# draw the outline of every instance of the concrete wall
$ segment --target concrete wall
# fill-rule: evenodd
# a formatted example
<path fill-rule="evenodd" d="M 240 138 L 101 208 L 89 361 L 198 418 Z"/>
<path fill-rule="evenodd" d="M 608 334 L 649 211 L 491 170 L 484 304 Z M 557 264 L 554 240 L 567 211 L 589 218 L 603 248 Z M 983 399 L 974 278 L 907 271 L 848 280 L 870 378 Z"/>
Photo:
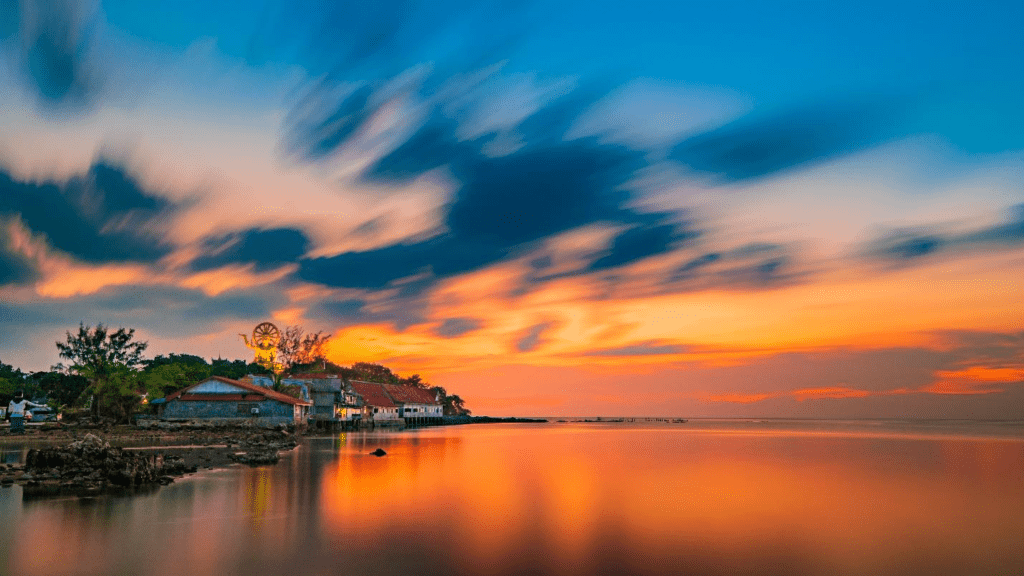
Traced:
<path fill-rule="evenodd" d="M 400 411 L 400 416 L 407 418 L 438 418 L 442 416 L 442 407 L 438 405 L 420 404 L 405 404 Z"/>
<path fill-rule="evenodd" d="M 274 378 L 270 376 L 264 375 L 259 375 L 249 374 L 248 376 L 252 379 L 253 384 L 269 388 L 272 388 L 274 384 Z"/>
<path fill-rule="evenodd" d="M 326 413 L 333 415 L 334 409 L 337 403 L 337 398 L 335 392 L 320 392 L 314 391 L 312 394 L 312 399 L 314 406 L 314 413 L 317 414 L 321 413 L 321 408 L 330 408 Z"/>
<path fill-rule="evenodd" d="M 392 422 L 397 423 L 399 418 L 398 413 L 398 408 L 382 408 L 374 407 L 372 417 L 373 421 L 377 423 L 386 422 Z"/>
<path fill-rule="evenodd" d="M 242 419 L 254 419 L 250 414 L 238 414 L 238 404 L 256 405 L 259 409 L 259 420 L 271 420 L 285 422 L 293 422 L 295 418 L 295 409 L 292 405 L 270 399 L 258 402 L 220 401 L 194 400 L 184 401 L 179 399 L 168 401 L 163 410 L 162 418 L 167 419 L 235 418 Z"/>

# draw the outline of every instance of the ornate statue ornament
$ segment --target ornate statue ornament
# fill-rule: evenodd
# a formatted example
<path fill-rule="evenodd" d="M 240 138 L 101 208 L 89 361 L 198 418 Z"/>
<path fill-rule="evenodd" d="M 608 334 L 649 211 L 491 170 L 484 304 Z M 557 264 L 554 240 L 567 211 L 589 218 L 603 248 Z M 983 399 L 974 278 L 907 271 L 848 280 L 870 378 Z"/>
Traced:
<path fill-rule="evenodd" d="M 254 362 L 259 364 L 275 372 L 279 372 L 284 366 L 276 362 L 276 349 L 281 337 L 280 331 L 275 325 L 270 322 L 264 322 L 259 324 L 253 329 L 251 342 L 246 334 L 239 334 L 243 339 L 246 346 L 254 351 L 255 355 Z"/>

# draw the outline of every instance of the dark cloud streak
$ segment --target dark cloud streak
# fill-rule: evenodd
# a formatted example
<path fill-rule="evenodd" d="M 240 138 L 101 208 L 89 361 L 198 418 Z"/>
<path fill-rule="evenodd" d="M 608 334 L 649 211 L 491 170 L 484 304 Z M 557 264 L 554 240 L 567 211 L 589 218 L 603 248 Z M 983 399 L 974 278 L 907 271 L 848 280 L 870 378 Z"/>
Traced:
<path fill-rule="evenodd" d="M 434 329 L 434 334 L 443 338 L 455 338 L 477 330 L 481 328 L 483 324 L 481 320 L 475 318 L 465 317 L 458 317 L 456 318 L 450 318 L 446 319 Z"/>
<path fill-rule="evenodd" d="M 89 105 L 95 100 L 99 82 L 97 71 L 90 63 L 88 56 L 92 40 L 92 27 L 87 10 L 87 3 L 74 0 L 24 0 L 16 2 L 21 64 L 28 78 L 39 97 L 39 101 L 43 108 L 69 110 L 79 109 Z M 10 14 L 0 17 L 10 19 Z"/>
<path fill-rule="evenodd" d="M 22 285 L 31 282 L 37 278 L 37 272 L 23 256 L 13 251 L 4 239 L 0 237 L 0 286 L 11 285 Z"/>
<path fill-rule="evenodd" d="M 670 224 L 662 224 L 654 226 L 640 226 L 628 229 L 614 238 L 612 245 L 602 256 L 592 262 L 589 267 L 590 271 L 602 270 L 621 266 L 653 256 L 669 252 L 679 244 L 695 238 L 697 234 Z"/>
<path fill-rule="evenodd" d="M 762 290 L 788 286 L 806 279 L 810 271 L 800 269 L 791 248 L 781 245 L 756 243 L 729 250 L 706 253 L 691 259 L 680 266 L 665 280 L 666 286 L 673 291 L 685 292 L 712 289 L 729 289 Z"/>
<path fill-rule="evenodd" d="M 141 188 L 137 181 L 122 168 L 101 162 L 94 165 L 86 174 L 73 177 L 65 184 L 19 182 L 0 170 L 0 216 L 18 218 L 31 232 L 45 234 L 51 246 L 84 261 L 95 263 L 123 261 L 153 261 L 169 253 L 171 248 L 150 230 L 151 226 L 165 221 L 178 208 L 167 200 Z"/>
<path fill-rule="evenodd" d="M 915 229 L 898 229 L 881 234 L 867 244 L 866 253 L 871 256 L 897 265 L 907 265 L 920 262 L 927 258 L 958 252 L 972 253 L 989 250 L 1000 250 L 1020 248 L 1024 244 L 1024 204 L 1011 207 L 1005 222 L 957 234 L 941 231 L 941 226 L 924 227 Z"/>
<path fill-rule="evenodd" d="M 553 327 L 554 323 L 550 322 L 535 324 L 523 332 L 517 339 L 515 343 L 515 348 L 520 352 L 529 352 L 538 348 L 542 342 L 542 337 L 544 333 Z"/>
<path fill-rule="evenodd" d="M 816 164 L 844 154 L 858 151 L 904 133 L 901 106 L 893 101 L 809 105 L 788 112 L 771 115 L 751 115 L 715 130 L 695 136 L 680 143 L 672 150 L 670 157 L 698 171 L 716 175 L 727 181 L 741 181 L 769 176 L 798 167 Z"/>
<path fill-rule="evenodd" d="M 23 330 L 27 324 L 37 330 L 46 327 L 72 327 L 80 321 L 88 323 L 102 322 L 106 324 L 139 327 L 149 332 L 169 336 L 191 336 L 217 329 L 220 322 L 233 319 L 258 321 L 267 318 L 272 310 L 286 302 L 279 290 L 268 289 L 243 292 L 231 291 L 209 297 L 200 290 L 171 287 L 127 285 L 105 288 L 96 293 L 67 299 L 45 299 L 28 303 L 6 303 L 0 306 L 0 329 Z"/>
<path fill-rule="evenodd" d="M 669 355 L 682 354 L 689 351 L 687 347 L 682 345 L 666 344 L 659 344 L 656 340 L 635 345 L 612 348 L 599 349 L 587 352 L 584 356 L 617 357 L 646 356 Z"/>
<path fill-rule="evenodd" d="M 302 231 L 290 228 L 267 229 L 251 229 L 205 240 L 204 247 L 207 252 L 192 262 L 192 268 L 198 270 L 207 270 L 230 264 L 255 264 L 255 271 L 263 271 L 280 265 L 293 263 L 303 256 L 309 248 L 310 241 Z"/>

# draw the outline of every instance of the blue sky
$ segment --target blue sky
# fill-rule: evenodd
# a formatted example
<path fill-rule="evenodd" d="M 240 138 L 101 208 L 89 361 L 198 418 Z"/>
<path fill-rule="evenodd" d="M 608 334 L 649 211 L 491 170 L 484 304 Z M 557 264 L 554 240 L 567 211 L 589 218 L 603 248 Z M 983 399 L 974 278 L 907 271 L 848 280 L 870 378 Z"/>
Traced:
<path fill-rule="evenodd" d="M 350 13 L 347 4 L 334 2 L 224 2 L 211 9 L 208 2 L 102 3 L 108 24 L 138 38 L 182 51 L 201 39 L 215 39 L 218 50 L 256 65 L 270 63 L 301 66 L 312 74 L 337 73 L 348 80 L 360 77 L 335 68 L 349 50 L 347 36 L 356 42 L 386 32 L 394 42 L 367 58 L 373 63 L 408 67 L 427 61 L 458 68 L 488 48 L 510 61 L 510 69 L 562 76 L 610 75 L 615 82 L 640 77 L 727 88 L 748 96 L 766 110 L 833 98 L 912 98 L 921 109 L 907 130 L 937 132 L 972 151 L 997 151 L 1019 146 L 1021 115 L 1018 104 L 1024 94 L 1020 72 L 1024 42 L 1019 33 L 1024 17 L 1020 4 L 1012 2 L 979 2 L 968 7 L 958 2 L 866 2 L 822 4 L 817 2 L 670 2 L 446 3 L 386 2 Z M 362 70 L 366 76 L 386 68 Z M 324 47 L 339 48 L 335 55 Z"/>

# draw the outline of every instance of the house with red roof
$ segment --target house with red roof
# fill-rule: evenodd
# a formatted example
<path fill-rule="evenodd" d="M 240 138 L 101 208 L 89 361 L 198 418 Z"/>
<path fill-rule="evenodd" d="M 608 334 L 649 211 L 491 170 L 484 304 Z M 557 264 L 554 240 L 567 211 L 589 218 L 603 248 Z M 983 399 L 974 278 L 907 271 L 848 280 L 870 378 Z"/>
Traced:
<path fill-rule="evenodd" d="M 417 387 L 388 384 L 381 384 L 384 390 L 398 408 L 398 415 L 409 425 L 440 423 L 442 419 L 442 404 L 438 401 L 436 392 Z"/>
<path fill-rule="evenodd" d="M 349 382 L 350 388 L 361 397 L 364 408 L 364 414 L 363 419 L 364 423 L 371 422 L 376 426 L 399 425 L 401 421 L 398 412 L 398 406 L 384 390 L 384 384 L 353 380 Z"/>
<path fill-rule="evenodd" d="M 219 376 L 212 376 L 167 396 L 161 404 L 160 415 L 161 419 L 192 419 L 242 421 L 249 420 L 262 424 L 294 423 L 301 424 L 306 423 L 312 403 L 248 381 L 241 381 Z"/>

